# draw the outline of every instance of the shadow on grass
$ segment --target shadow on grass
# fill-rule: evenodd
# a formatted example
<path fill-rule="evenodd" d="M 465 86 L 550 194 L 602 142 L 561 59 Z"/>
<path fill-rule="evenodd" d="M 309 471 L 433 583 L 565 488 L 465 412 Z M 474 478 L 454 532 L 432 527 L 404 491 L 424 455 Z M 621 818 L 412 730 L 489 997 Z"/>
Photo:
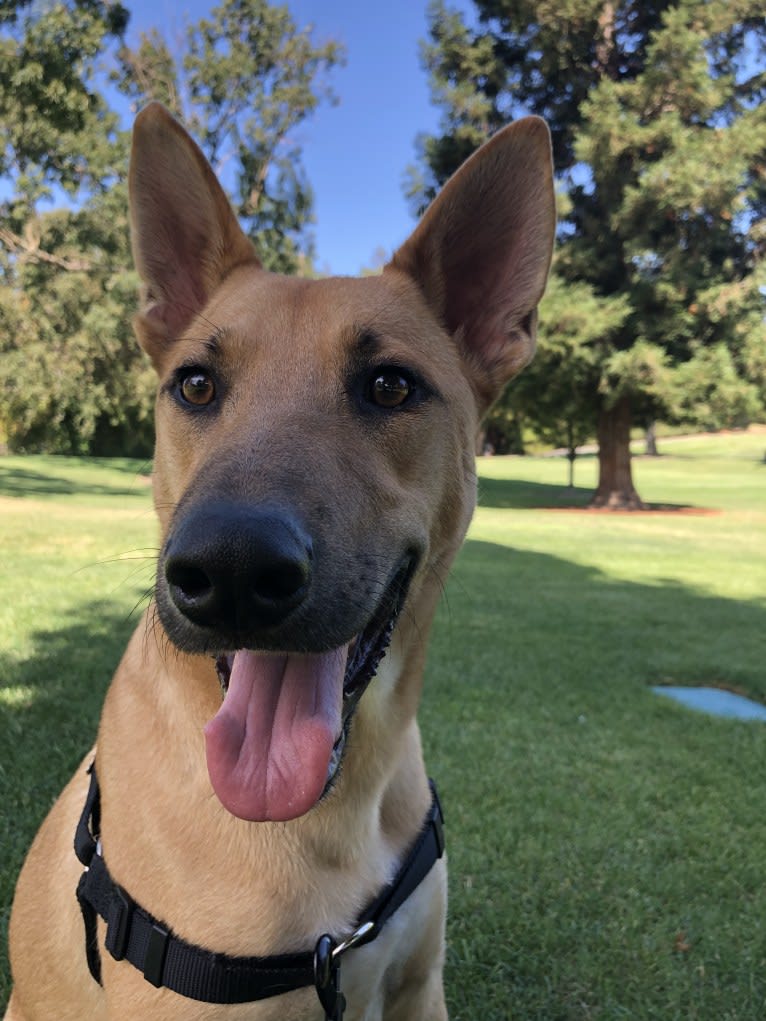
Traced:
<path fill-rule="evenodd" d="M 76 618 L 65 628 L 54 631 L 40 631 L 33 635 L 34 654 L 23 661 L 7 653 L 0 655 L 0 885 L 0 955 L 3 959 L 4 930 L 15 876 L 36 829 L 54 799 L 94 739 L 104 693 L 137 620 L 127 618 L 124 608 L 98 601 L 79 608 Z M 0 967 L 0 989 L 2 993 L 4 975 Z"/>
<path fill-rule="evenodd" d="M 727 682 L 766 702 L 766 679 L 762 670 L 766 604 L 715 597 L 677 583 L 637 584 L 552 556 L 469 539 L 461 553 L 433 634 L 421 719 L 429 769 L 439 781 L 447 815 L 450 856 L 450 932 L 446 974 L 451 1016 L 502 1019 L 512 1003 L 515 1017 L 573 1019 L 587 1016 L 570 1009 L 567 986 L 581 983 L 615 1005 L 610 1017 L 668 1017 L 664 994 L 695 1005 L 682 1015 L 708 1021 L 725 1016 L 727 1003 L 738 1002 L 743 1020 L 762 1017 L 759 934 L 761 903 L 742 917 L 739 897 L 727 900 L 728 886 L 761 869 L 760 813 L 751 809 L 765 795 L 761 781 L 753 781 L 766 747 L 765 726 L 708 717 L 665 702 L 647 690 L 649 685 L 670 678 L 681 684 Z M 720 991 L 696 985 L 669 952 L 678 917 L 707 918 L 715 910 L 710 945 L 695 947 L 695 966 L 715 963 L 719 944 L 752 925 L 753 934 L 719 973 Z M 728 864 L 718 887 L 705 885 L 711 844 Z M 724 804 L 729 822 L 711 830 L 706 813 Z M 642 906 L 635 920 L 624 910 L 628 890 Z M 669 858 L 687 862 L 661 886 Z M 628 971 L 636 978 L 631 990 L 619 986 Z M 662 949 L 645 954 L 646 941 Z"/>
<path fill-rule="evenodd" d="M 517 480 L 493 479 L 480 476 L 478 484 L 478 504 L 482 507 L 501 509 L 563 508 L 568 507 L 585 508 L 593 495 L 593 489 Z"/>
<path fill-rule="evenodd" d="M 506 650 L 516 663 L 521 655 L 529 667 L 544 662 L 558 664 L 556 674 L 567 686 L 576 683 L 588 691 L 604 677 L 613 691 L 621 678 L 634 675 L 644 684 L 661 675 L 680 677 L 679 664 L 688 664 L 689 681 L 729 679 L 756 698 L 766 702 L 766 679 L 762 670 L 763 635 L 766 630 L 766 605 L 763 601 L 726 599 L 691 588 L 674 579 L 658 577 L 651 585 L 614 578 L 595 568 L 554 556 L 468 538 L 460 554 L 441 609 L 442 625 L 458 632 L 469 657 L 485 631 L 495 642 L 490 651 Z"/>
<path fill-rule="evenodd" d="M 495 479 L 480 477 L 478 485 L 478 505 L 485 508 L 504 509 L 579 510 L 594 510 L 589 505 L 594 492 L 592 488 L 575 487 L 519 480 Z M 684 504 L 665 504 L 647 503 L 643 511 L 628 511 L 624 513 L 671 512 L 709 513 L 706 509 Z M 597 508 L 598 512 L 615 513 L 611 509 Z"/>
<path fill-rule="evenodd" d="M 137 614 L 128 618 L 123 605 L 97 601 L 78 608 L 75 619 L 64 629 L 40 631 L 33 635 L 34 652 L 27 660 L 7 654 L 0 654 L 0 1011 L 10 991 L 6 949 L 8 915 L 16 876 L 31 841 L 46 812 L 95 739 L 102 702 L 109 683 L 137 621 Z"/>
<path fill-rule="evenodd" d="M 97 464 L 106 464 L 112 469 L 124 473 L 130 485 L 100 484 L 72 479 L 66 475 L 59 474 L 46 464 L 39 467 L 21 468 L 15 465 L 5 465 L 0 462 L 0 496 L 17 497 L 39 497 L 69 495 L 95 495 L 132 497 L 145 495 L 145 486 L 137 477 L 137 470 L 151 471 L 151 465 L 133 462 L 128 465 L 124 463 L 123 459 L 113 464 L 100 459 L 86 458 L 77 458 L 78 465 Z"/>

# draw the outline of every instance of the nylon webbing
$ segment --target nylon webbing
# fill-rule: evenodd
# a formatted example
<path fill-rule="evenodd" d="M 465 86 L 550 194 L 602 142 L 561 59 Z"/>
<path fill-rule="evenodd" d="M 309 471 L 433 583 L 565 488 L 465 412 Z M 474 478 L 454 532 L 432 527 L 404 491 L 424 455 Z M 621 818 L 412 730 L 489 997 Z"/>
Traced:
<path fill-rule="evenodd" d="M 96 936 L 96 913 L 107 923 L 106 948 L 115 959 L 129 961 L 155 986 L 164 986 L 190 999 L 212 1003 L 230 1004 L 256 1001 L 316 984 L 314 951 L 265 957 L 236 957 L 216 953 L 186 942 L 134 901 L 111 877 L 98 845 L 99 794 L 95 768 L 91 767 L 91 783 L 85 807 L 76 831 L 75 848 L 79 859 L 86 867 L 76 892 L 83 912 L 88 962 L 93 978 L 101 982 L 101 968 Z M 371 923 L 371 930 L 354 945 L 368 944 L 414 890 L 442 855 L 444 848 L 442 812 L 435 788 L 431 782 L 432 802 L 422 829 L 395 878 L 363 912 L 357 927 Z"/>

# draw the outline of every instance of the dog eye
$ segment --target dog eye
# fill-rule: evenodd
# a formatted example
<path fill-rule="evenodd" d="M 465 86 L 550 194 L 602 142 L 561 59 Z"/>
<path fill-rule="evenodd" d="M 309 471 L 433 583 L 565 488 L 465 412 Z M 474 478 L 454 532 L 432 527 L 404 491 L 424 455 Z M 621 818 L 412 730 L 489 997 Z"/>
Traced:
<path fill-rule="evenodd" d="M 195 371 L 181 378 L 179 388 L 181 396 L 186 403 L 196 406 L 205 406 L 210 404 L 215 396 L 215 386 L 211 377 L 200 371 Z"/>
<path fill-rule="evenodd" d="M 394 369 L 386 369 L 377 373 L 370 381 L 369 392 L 369 398 L 371 402 L 382 408 L 395 408 L 404 404 L 409 398 L 413 392 L 414 388 L 413 382 L 398 370 Z"/>

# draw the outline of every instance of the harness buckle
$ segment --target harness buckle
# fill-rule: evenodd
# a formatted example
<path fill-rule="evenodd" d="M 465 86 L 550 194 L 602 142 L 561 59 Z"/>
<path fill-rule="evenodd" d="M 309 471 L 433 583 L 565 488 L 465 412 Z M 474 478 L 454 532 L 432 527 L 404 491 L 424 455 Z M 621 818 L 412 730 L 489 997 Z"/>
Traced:
<path fill-rule="evenodd" d="M 108 914 L 105 946 L 115 960 L 123 960 L 127 950 L 134 905 L 121 889 L 115 885 L 114 894 L 110 906 Z"/>
<path fill-rule="evenodd" d="M 314 959 L 315 987 L 321 1003 L 326 1013 L 326 1021 L 342 1021 L 343 1013 L 346 1007 L 346 999 L 340 991 L 340 969 L 341 959 L 347 951 L 374 938 L 376 926 L 373 921 L 368 921 L 359 926 L 350 936 L 338 943 L 326 933 L 318 940 L 315 950 Z"/>
<path fill-rule="evenodd" d="M 163 974 L 168 942 L 170 936 L 169 932 L 156 922 L 151 929 L 145 953 L 143 968 L 144 978 L 153 985 L 158 988 L 163 985 Z"/>
<path fill-rule="evenodd" d="M 315 986 L 320 1002 L 326 1014 L 326 1021 L 342 1021 L 346 1005 L 346 1001 L 340 989 L 340 953 L 335 953 L 343 944 L 338 945 L 329 934 L 324 934 L 317 942 L 314 954 L 314 964 Z"/>

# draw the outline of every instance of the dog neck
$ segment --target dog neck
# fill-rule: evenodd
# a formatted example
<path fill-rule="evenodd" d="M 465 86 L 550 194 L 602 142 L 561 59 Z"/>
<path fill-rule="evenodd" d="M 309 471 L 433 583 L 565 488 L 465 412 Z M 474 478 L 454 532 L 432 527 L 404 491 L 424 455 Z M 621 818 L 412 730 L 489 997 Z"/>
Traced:
<path fill-rule="evenodd" d="M 400 622 L 390 648 L 353 721 L 345 760 L 334 789 L 309 814 L 285 824 L 243 822 L 227 812 L 213 794 L 206 768 L 202 728 L 220 704 L 220 690 L 212 658 L 182 654 L 170 646 L 151 608 L 132 638 L 105 703 L 96 758 L 102 787 L 102 840 L 114 879 L 190 939 L 232 953 L 270 954 L 302 945 L 325 930 L 342 931 L 393 873 L 401 855 L 416 836 L 430 801 L 416 717 L 429 619 L 422 599 L 419 609 Z M 239 899 L 225 925 L 212 918 L 202 927 L 198 901 L 190 904 L 186 891 L 204 889 L 212 904 L 231 900 L 231 873 L 237 876 Z M 376 709 L 383 700 L 390 706 L 382 720 Z M 264 918 L 263 925 L 253 926 L 253 918 Z M 343 885 L 335 878 L 343 871 Z"/>

